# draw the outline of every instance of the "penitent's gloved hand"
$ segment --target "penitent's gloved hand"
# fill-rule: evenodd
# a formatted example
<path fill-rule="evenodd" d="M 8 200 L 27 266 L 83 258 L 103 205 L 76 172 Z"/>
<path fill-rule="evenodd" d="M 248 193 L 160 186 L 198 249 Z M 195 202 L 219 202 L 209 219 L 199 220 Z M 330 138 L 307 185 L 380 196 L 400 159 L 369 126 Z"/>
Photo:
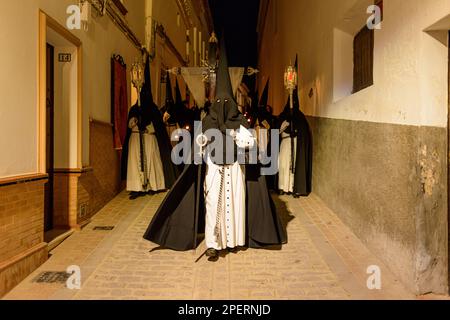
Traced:
<path fill-rule="evenodd" d="M 134 129 L 137 125 L 138 121 L 137 118 L 133 117 L 134 118 L 131 118 L 128 125 L 130 129 Z"/>
<path fill-rule="evenodd" d="M 252 135 L 250 131 L 245 128 L 246 127 L 241 126 L 239 130 L 235 133 L 235 140 L 236 144 L 239 148 L 246 149 L 250 149 L 254 147 L 256 138 Z"/>

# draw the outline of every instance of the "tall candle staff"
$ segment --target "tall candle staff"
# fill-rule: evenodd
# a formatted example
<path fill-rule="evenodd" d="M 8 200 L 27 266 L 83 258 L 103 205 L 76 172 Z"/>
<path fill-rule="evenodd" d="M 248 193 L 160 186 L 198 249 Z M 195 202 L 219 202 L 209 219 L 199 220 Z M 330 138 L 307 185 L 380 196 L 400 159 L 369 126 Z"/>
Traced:
<path fill-rule="evenodd" d="M 144 138 L 145 128 L 142 128 L 142 120 L 143 122 L 142 114 L 143 112 L 141 104 L 141 92 L 143 87 L 145 83 L 144 76 L 144 66 L 141 60 L 137 60 L 132 66 L 131 71 L 131 80 L 134 87 L 136 88 L 138 97 L 138 105 L 140 110 L 139 114 L 138 123 L 140 143 L 140 175 L 144 191 L 146 191 L 149 183 L 148 178 L 147 161 L 145 151 L 145 142 Z"/>
<path fill-rule="evenodd" d="M 291 65 L 286 68 L 284 77 L 285 87 L 287 91 L 288 89 L 290 100 L 290 120 L 291 142 L 291 172 L 295 174 L 295 157 L 294 153 L 295 149 L 294 142 L 294 127 L 293 123 L 294 109 L 294 104 L 293 97 L 294 91 L 297 87 L 298 83 L 298 77 L 297 70 Z"/>

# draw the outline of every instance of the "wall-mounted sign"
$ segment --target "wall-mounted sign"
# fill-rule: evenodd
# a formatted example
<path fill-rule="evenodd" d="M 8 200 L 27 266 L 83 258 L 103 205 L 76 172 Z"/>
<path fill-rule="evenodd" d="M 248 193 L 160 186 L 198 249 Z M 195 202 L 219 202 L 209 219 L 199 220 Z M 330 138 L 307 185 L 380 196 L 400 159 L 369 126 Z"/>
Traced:
<path fill-rule="evenodd" d="M 63 63 L 71 62 L 71 54 L 67 53 L 60 53 L 58 56 L 59 62 L 65 62 Z"/>

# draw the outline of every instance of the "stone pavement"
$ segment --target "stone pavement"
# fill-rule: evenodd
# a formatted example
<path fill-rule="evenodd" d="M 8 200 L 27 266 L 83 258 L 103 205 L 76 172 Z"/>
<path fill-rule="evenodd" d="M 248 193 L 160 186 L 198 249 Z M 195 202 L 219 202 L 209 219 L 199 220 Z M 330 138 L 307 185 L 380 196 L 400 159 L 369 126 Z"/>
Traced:
<path fill-rule="evenodd" d="M 49 260 L 7 295 L 4 299 L 50 299 L 54 300 L 81 299 L 233 299 L 241 300 L 254 299 L 414 299 L 379 260 L 375 258 L 339 219 L 314 195 L 300 199 L 274 196 L 279 213 L 288 230 L 289 243 L 281 249 L 263 250 L 250 249 L 233 254 L 226 254 L 217 262 L 210 262 L 204 257 L 196 262 L 205 250 L 203 243 L 196 252 L 176 252 L 165 250 L 150 251 L 157 246 L 141 238 L 165 194 L 129 201 L 125 191 L 103 208 L 83 230 L 75 233 L 52 252 Z M 81 290 L 68 290 L 64 281 L 49 283 L 39 283 L 35 281 L 40 274 L 49 271 L 65 272 L 71 264 L 81 267 Z M 369 265 L 378 265 L 382 271 L 382 290 L 368 290 L 366 283 L 369 276 L 366 272 Z M 113 230 L 93 230 L 97 226 L 114 226 Z"/>

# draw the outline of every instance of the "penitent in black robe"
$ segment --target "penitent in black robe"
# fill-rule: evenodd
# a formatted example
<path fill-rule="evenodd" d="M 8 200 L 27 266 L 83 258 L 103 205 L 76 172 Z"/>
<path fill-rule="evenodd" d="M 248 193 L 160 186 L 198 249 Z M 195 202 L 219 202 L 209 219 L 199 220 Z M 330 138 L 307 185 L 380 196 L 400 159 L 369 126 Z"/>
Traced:
<path fill-rule="evenodd" d="M 150 70 L 150 61 L 148 60 L 146 64 L 145 73 L 145 86 L 142 90 L 141 95 L 141 106 L 135 105 L 130 109 L 127 124 L 133 116 L 141 121 L 138 124 L 139 128 L 146 128 L 149 124 L 153 123 L 163 166 L 165 182 L 165 186 L 168 190 L 173 186 L 179 175 L 179 170 L 173 163 L 171 159 L 172 146 L 160 112 L 153 100 L 151 91 Z M 126 180 L 127 176 L 129 142 L 132 132 L 131 128 L 128 128 L 123 150 L 121 168 L 122 166 L 122 180 Z"/>
<path fill-rule="evenodd" d="M 286 133 L 290 133 L 293 138 L 297 137 L 297 144 L 295 164 L 294 187 L 293 193 L 296 195 L 307 196 L 312 192 L 312 162 L 313 150 L 312 135 L 309 124 L 305 115 L 301 112 L 299 103 L 298 92 L 296 89 L 293 96 L 294 98 L 294 108 L 291 115 L 290 102 L 289 100 L 283 112 L 278 118 L 279 128 L 284 121 L 290 122 L 290 126 L 286 129 Z"/>
<path fill-rule="evenodd" d="M 165 199 L 153 219 L 144 235 L 145 239 L 153 242 L 165 248 L 181 251 L 196 249 L 201 236 L 205 229 L 205 203 L 204 184 L 207 165 L 203 164 L 199 165 L 189 164 Z M 276 209 L 267 187 L 265 176 L 261 176 L 259 166 L 246 165 L 245 184 L 246 196 L 246 246 L 253 248 L 261 248 L 267 246 L 283 244 L 287 242 L 286 233 L 277 214 Z M 229 78 L 224 40 L 222 39 L 221 51 L 222 51 L 218 74 L 217 96 L 207 115 L 203 121 L 203 130 L 214 129 L 220 130 L 225 137 L 231 129 L 238 130 L 240 126 L 248 125 L 243 116 L 239 111 L 233 95 Z M 225 153 L 228 146 L 224 147 L 224 159 L 226 159 Z M 231 145 L 228 151 L 232 152 Z M 227 163 L 216 163 L 222 165 Z"/>

